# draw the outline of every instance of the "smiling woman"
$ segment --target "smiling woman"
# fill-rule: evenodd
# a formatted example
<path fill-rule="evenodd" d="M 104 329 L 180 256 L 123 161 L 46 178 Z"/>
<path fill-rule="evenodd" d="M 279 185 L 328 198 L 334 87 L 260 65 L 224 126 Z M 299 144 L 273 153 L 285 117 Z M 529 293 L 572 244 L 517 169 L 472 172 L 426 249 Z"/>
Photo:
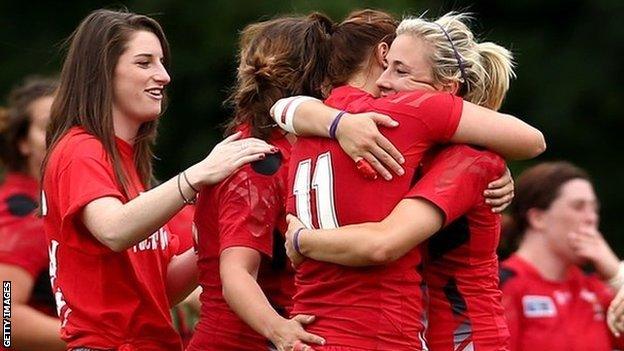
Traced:
<path fill-rule="evenodd" d="M 274 151 L 271 146 L 257 139 L 238 140 L 241 134 L 235 134 L 221 142 L 206 158 L 155 188 L 148 190 L 152 183 L 152 145 L 155 140 L 157 121 L 164 108 L 164 88 L 171 81 L 166 69 L 169 61 L 169 45 L 159 24 L 149 17 L 126 12 L 98 10 L 86 17 L 71 36 L 69 50 L 63 66 L 58 94 L 52 107 L 48 142 L 49 150 L 45 160 L 42 184 L 42 212 L 50 256 L 50 277 L 62 326 L 61 335 L 71 349 L 128 350 L 181 350 L 181 341 L 171 325 L 169 307 L 184 298 L 197 284 L 196 258 L 192 250 L 174 257 L 176 239 L 165 223 L 186 204 L 193 203 L 199 187 L 218 182 L 246 163 L 257 160 Z"/>

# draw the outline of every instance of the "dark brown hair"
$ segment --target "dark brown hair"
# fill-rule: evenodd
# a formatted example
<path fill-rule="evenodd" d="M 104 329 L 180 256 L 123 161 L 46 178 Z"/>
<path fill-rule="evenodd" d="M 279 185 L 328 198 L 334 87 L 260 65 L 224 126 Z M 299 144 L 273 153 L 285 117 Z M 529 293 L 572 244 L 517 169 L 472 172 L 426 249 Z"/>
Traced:
<path fill-rule="evenodd" d="M 510 226 L 506 230 L 512 237 L 519 238 L 528 227 L 527 212 L 533 208 L 544 210 L 548 209 L 560 194 L 561 186 L 571 180 L 578 179 L 591 180 L 587 172 L 568 162 L 562 161 L 556 162 L 547 162 L 541 163 L 524 171 L 517 179 L 515 193 L 515 197 L 510 207 L 511 211 L 511 220 Z"/>
<path fill-rule="evenodd" d="M 395 37 L 395 33 L 398 23 L 392 15 L 378 10 L 367 9 L 351 12 L 344 21 L 336 26 L 331 40 L 332 46 L 331 56 L 329 62 L 326 84 L 323 90 L 327 94 L 332 87 L 345 84 L 357 70 L 367 68 L 363 65 L 368 64 L 378 44 L 384 42 L 390 46 Z"/>
<path fill-rule="evenodd" d="M 80 126 L 100 140 L 112 162 L 117 179 L 125 193 L 129 194 L 128 183 L 122 167 L 119 154 L 116 147 L 112 114 L 113 98 L 113 83 L 115 68 L 119 58 L 126 49 L 127 43 L 136 31 L 147 31 L 153 33 L 159 39 L 163 52 L 163 64 L 167 67 L 170 62 L 169 44 L 160 25 L 153 18 L 124 11 L 96 10 L 86 17 L 68 39 L 70 46 L 61 71 L 59 90 L 51 111 L 51 121 L 47 136 L 48 153 L 44 162 L 44 167 L 51 152 L 62 137 L 74 126 Z M 153 180 L 152 171 L 153 146 L 157 131 L 157 120 L 142 123 L 134 140 L 134 159 L 139 175 L 145 186 L 149 187 Z"/>
<path fill-rule="evenodd" d="M 274 103 L 281 98 L 300 94 L 321 97 L 321 86 L 325 76 L 330 49 L 330 40 L 333 23 L 328 17 L 319 13 L 314 13 L 304 17 L 283 17 L 249 25 L 241 32 L 239 62 L 236 84 L 229 99 L 235 110 L 234 118 L 226 124 L 226 133 L 231 134 L 243 124 L 250 126 L 252 136 L 266 139 L 270 136 L 274 123 L 268 112 Z"/>
<path fill-rule="evenodd" d="M 27 167 L 27 157 L 19 151 L 19 143 L 27 137 L 30 126 L 32 122 L 31 108 L 32 103 L 41 98 L 46 97 L 53 96 L 58 86 L 58 82 L 54 79 L 32 76 L 25 79 L 22 84 L 12 89 L 8 96 L 6 109 L 0 109 L 0 164 L 10 171 L 21 172 L 25 172 Z"/>

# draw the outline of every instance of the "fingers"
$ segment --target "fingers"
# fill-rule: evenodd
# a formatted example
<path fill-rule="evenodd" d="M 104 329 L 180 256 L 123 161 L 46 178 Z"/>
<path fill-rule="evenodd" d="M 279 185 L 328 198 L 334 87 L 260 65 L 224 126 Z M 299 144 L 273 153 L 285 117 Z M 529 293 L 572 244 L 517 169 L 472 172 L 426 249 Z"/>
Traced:
<path fill-rule="evenodd" d="M 239 131 L 227 137 L 218 144 L 226 144 L 238 139 L 242 136 L 242 132 Z"/>
<path fill-rule="evenodd" d="M 375 124 L 387 127 L 389 127 L 393 128 L 398 126 L 399 124 L 398 122 L 394 120 L 390 117 L 389 116 L 377 113 L 371 113 L 370 117 L 375 123 Z"/>
<path fill-rule="evenodd" d="M 491 199 L 496 198 L 500 198 L 506 195 L 510 195 L 511 194 L 513 198 L 514 190 L 514 188 L 512 183 L 506 183 L 504 186 L 495 188 L 488 188 L 488 189 L 484 191 L 484 196 Z"/>
<path fill-rule="evenodd" d="M 510 170 L 507 168 L 504 174 L 499 178 L 494 181 L 489 183 L 488 185 L 488 189 L 494 189 L 503 187 L 508 184 L 510 183 L 511 184 L 511 188 L 513 189 L 514 183 L 511 174 Z"/>
<path fill-rule="evenodd" d="M 513 198 L 514 197 L 510 194 L 506 195 L 501 198 L 493 199 L 486 199 L 485 202 L 494 209 L 495 208 L 506 208 L 511 202 Z"/>
<path fill-rule="evenodd" d="M 304 331 L 304 332 L 300 333 L 298 336 L 302 342 L 310 343 L 314 344 L 323 345 L 325 344 L 325 339 L 317 335 L 310 333 Z"/>
<path fill-rule="evenodd" d="M 387 180 L 391 180 L 392 179 L 392 175 L 391 174 L 381 163 L 374 155 L 369 152 L 368 152 L 363 155 L 363 157 L 373 168 L 376 172 L 380 174 L 383 178 Z"/>
<path fill-rule="evenodd" d="M 298 322 L 303 325 L 312 323 L 315 319 L 315 316 L 311 315 L 301 314 L 299 314 L 291 318 L 294 320 Z"/>
<path fill-rule="evenodd" d="M 404 163 L 405 159 L 396 147 L 384 136 L 380 135 L 377 139 L 377 144 L 372 150 L 373 154 L 379 159 L 386 165 L 390 167 L 397 175 L 402 175 L 405 173 L 403 169 L 400 165 Z"/>
<path fill-rule="evenodd" d="M 378 172 L 371 166 L 369 162 L 362 158 L 359 158 L 355 160 L 357 170 L 365 179 L 369 180 L 373 180 L 377 179 L 378 175 Z"/>

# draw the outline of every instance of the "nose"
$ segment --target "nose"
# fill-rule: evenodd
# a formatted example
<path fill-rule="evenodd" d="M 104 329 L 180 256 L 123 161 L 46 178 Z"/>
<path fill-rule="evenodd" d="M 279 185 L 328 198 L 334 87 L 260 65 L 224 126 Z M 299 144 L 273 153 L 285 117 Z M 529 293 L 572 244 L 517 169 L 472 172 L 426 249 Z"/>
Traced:
<path fill-rule="evenodd" d="M 599 215 L 595 209 L 590 206 L 587 206 L 584 211 L 582 219 L 584 224 L 591 226 L 597 226 L 599 221 Z"/>
<path fill-rule="evenodd" d="M 161 85 L 166 85 L 170 83 L 171 79 L 165 67 L 161 64 L 157 69 L 153 77 L 156 82 Z"/>
<path fill-rule="evenodd" d="M 391 87 L 389 76 L 389 68 L 386 68 L 382 73 L 378 79 L 377 78 L 376 84 L 380 89 L 384 90 L 384 89 L 388 90 L 392 88 Z"/>

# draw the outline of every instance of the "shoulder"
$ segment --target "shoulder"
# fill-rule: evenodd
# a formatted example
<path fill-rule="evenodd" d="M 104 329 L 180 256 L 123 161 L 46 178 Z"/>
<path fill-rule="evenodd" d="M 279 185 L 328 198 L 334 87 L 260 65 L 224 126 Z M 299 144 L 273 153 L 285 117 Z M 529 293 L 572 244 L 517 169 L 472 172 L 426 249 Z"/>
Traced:
<path fill-rule="evenodd" d="M 501 290 L 505 291 L 514 290 L 524 283 L 526 276 L 523 267 L 520 261 L 516 257 L 512 256 L 501 263 L 499 267 L 499 283 Z"/>
<path fill-rule="evenodd" d="M 424 90 L 416 90 L 414 91 L 397 93 L 397 94 L 372 100 L 373 104 L 381 108 L 389 108 L 403 110 L 408 110 L 421 109 L 435 107 L 451 106 L 461 100 L 461 99 L 449 93 Z"/>
<path fill-rule="evenodd" d="M 52 151 L 47 168 L 50 167 L 61 171 L 74 162 L 82 160 L 91 159 L 104 163 L 108 163 L 108 156 L 101 141 L 96 137 L 80 128 L 74 127 L 64 135 Z"/>
<path fill-rule="evenodd" d="M 477 175 L 482 175 L 484 179 L 488 181 L 495 177 L 501 176 L 506 166 L 504 159 L 491 151 L 464 144 L 451 144 L 440 149 L 428 155 L 424 162 L 426 172 L 429 169 L 438 169 L 443 168 L 458 174 L 473 173 Z"/>

